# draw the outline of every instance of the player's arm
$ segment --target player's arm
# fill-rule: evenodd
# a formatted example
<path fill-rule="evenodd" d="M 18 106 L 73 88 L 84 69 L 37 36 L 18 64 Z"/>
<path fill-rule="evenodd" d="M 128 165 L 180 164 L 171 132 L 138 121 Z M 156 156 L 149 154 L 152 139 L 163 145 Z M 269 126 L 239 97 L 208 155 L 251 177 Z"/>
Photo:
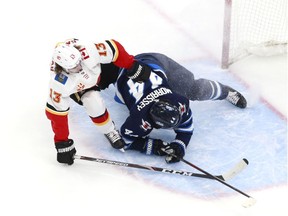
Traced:
<path fill-rule="evenodd" d="M 167 146 L 165 150 L 167 152 L 169 152 L 177 156 L 177 158 L 168 155 L 165 159 L 167 163 L 173 163 L 181 161 L 178 159 L 179 158 L 183 158 L 185 156 L 186 150 L 187 147 L 193 134 L 194 129 L 193 122 L 192 112 L 190 108 L 183 114 L 183 116 L 181 122 L 174 130 L 176 134 L 176 135 L 175 139 L 171 142 Z"/>
<path fill-rule="evenodd" d="M 45 112 L 47 117 L 51 122 L 51 126 L 54 133 L 54 142 L 56 143 L 62 141 L 67 141 L 68 139 L 69 134 L 68 119 L 68 115 L 69 107 L 67 110 L 59 111 L 51 105 L 48 103 L 47 102 Z"/>
<path fill-rule="evenodd" d="M 123 138 L 125 141 L 126 145 L 125 149 L 128 150 L 135 150 L 148 155 L 164 155 L 164 152 L 160 149 L 164 148 L 167 143 L 159 139 L 155 139 L 148 136 L 151 132 L 153 128 L 151 127 L 151 123 L 146 120 L 145 116 L 142 116 L 141 113 L 137 113 L 134 115 L 130 115 L 126 120 L 123 125 L 122 125 L 120 130 Z"/>
<path fill-rule="evenodd" d="M 109 49 L 107 49 L 104 43 L 95 44 L 101 59 L 101 56 L 110 55 L 111 57 L 111 62 L 117 66 L 118 67 L 127 69 L 127 73 L 126 73 L 129 78 L 136 82 L 141 82 L 147 80 L 149 77 L 151 72 L 151 68 L 147 65 L 143 63 L 136 60 L 135 60 L 134 56 L 129 54 L 122 45 L 117 41 L 113 39 L 105 41 L 108 46 Z"/>
<path fill-rule="evenodd" d="M 115 65 L 121 68 L 130 69 L 135 61 L 134 58 L 134 56 L 129 54 L 128 53 L 122 45 L 117 41 L 112 39 L 113 40 L 106 40 L 106 42 L 111 50 L 112 52 L 112 57 L 113 55 L 112 61 Z"/>
<path fill-rule="evenodd" d="M 50 95 L 46 104 L 45 112 L 47 117 L 51 122 L 51 126 L 54 133 L 54 139 L 55 147 L 57 151 L 57 161 L 60 163 L 64 163 L 70 165 L 72 165 L 74 161 L 74 155 L 76 154 L 76 150 L 74 146 L 74 141 L 71 139 L 69 139 L 68 115 L 69 108 L 68 103 L 69 98 L 63 98 L 61 94 L 55 91 L 51 87 L 50 91 Z"/>
<path fill-rule="evenodd" d="M 121 132 L 123 139 L 124 139 L 126 144 L 125 149 L 126 150 L 135 150 L 148 155 L 157 155 L 162 156 L 166 154 L 162 151 L 162 148 L 165 148 L 168 143 L 164 142 L 163 140 L 159 139 L 152 138 L 146 135 L 147 136 L 141 136 L 135 135 L 135 129 L 132 134 L 127 133 L 127 128 L 125 129 L 124 130 L 125 126 L 123 127 L 122 125 L 121 129 L 122 133 Z M 126 133 L 124 132 L 125 130 L 126 132 Z"/>

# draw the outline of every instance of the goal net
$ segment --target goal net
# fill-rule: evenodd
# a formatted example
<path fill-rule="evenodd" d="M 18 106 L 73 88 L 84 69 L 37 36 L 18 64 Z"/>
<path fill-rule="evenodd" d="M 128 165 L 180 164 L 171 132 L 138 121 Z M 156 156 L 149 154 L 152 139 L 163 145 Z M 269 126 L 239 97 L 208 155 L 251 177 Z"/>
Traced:
<path fill-rule="evenodd" d="M 283 53 L 287 53 L 288 29 L 287 14 L 288 0 L 225 0 L 224 31 L 223 36 L 222 59 L 222 68 L 228 68 L 231 64 L 251 54 L 265 56 L 273 55 Z"/>

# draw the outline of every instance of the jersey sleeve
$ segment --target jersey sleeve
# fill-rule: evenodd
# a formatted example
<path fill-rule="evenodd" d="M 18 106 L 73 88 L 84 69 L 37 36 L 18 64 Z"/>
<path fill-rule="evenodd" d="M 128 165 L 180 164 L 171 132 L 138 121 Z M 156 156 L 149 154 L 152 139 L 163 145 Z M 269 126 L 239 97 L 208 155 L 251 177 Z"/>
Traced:
<path fill-rule="evenodd" d="M 184 143 L 186 147 L 187 147 L 193 134 L 194 129 L 192 113 L 191 109 L 189 108 L 183 115 L 181 123 L 179 124 L 177 128 L 174 129 L 176 136 L 174 142 L 179 142 Z"/>
<path fill-rule="evenodd" d="M 70 100 L 68 93 L 63 92 L 61 87 L 60 89 L 58 84 L 56 82 L 55 84 L 55 79 L 52 79 L 52 81 L 50 81 L 50 89 L 49 96 L 47 100 L 45 111 L 47 117 L 51 122 L 51 126 L 54 133 L 54 142 L 64 141 L 68 140 L 69 133 L 68 120 L 69 102 Z M 60 85 L 62 85 L 61 82 Z M 60 81 L 63 82 L 65 81 Z"/>
<path fill-rule="evenodd" d="M 113 57 L 112 62 L 117 66 L 123 68 L 130 69 L 132 66 L 135 60 L 134 61 L 134 56 L 127 53 L 127 52 L 121 44 L 117 41 L 113 39 L 109 40 L 106 40 L 106 44 L 107 43 L 109 47 Z"/>
<path fill-rule="evenodd" d="M 54 107 L 47 103 L 45 112 L 47 117 L 51 122 L 52 129 L 54 133 L 54 142 L 64 141 L 68 140 L 69 133 L 68 120 L 68 110 L 64 111 L 57 111 Z"/>
<path fill-rule="evenodd" d="M 151 132 L 153 128 L 152 128 L 151 124 L 143 114 L 145 114 L 143 111 L 142 113 L 138 113 L 138 115 L 133 115 L 128 116 L 124 123 L 122 125 L 120 129 L 120 131 L 126 143 L 131 143 L 140 138 L 145 137 Z"/>

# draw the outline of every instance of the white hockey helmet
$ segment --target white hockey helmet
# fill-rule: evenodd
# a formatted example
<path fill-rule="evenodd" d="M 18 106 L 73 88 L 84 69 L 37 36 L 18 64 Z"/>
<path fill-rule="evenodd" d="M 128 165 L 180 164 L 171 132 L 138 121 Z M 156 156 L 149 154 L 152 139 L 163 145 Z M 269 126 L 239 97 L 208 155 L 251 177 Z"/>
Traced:
<path fill-rule="evenodd" d="M 61 43 L 55 48 L 53 56 L 53 61 L 55 62 L 63 68 L 66 69 L 71 69 L 77 66 L 79 63 L 81 59 L 81 55 L 79 51 L 73 46 L 69 46 L 63 43 Z"/>

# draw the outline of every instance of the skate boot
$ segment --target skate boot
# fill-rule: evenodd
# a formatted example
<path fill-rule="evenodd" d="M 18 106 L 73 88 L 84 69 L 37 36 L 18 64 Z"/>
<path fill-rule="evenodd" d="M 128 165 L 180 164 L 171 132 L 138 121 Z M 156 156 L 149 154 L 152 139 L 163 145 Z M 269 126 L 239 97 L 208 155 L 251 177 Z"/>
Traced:
<path fill-rule="evenodd" d="M 118 149 L 123 149 L 125 145 L 125 143 L 120 134 L 117 130 L 116 131 L 115 129 L 110 132 L 104 135 L 106 136 L 106 137 L 109 141 L 113 148 Z"/>
<path fill-rule="evenodd" d="M 228 97 L 227 95 L 226 100 L 233 104 L 234 105 L 240 108 L 246 108 L 247 104 L 247 102 L 243 95 L 237 91 L 230 87 L 228 87 Z"/>

